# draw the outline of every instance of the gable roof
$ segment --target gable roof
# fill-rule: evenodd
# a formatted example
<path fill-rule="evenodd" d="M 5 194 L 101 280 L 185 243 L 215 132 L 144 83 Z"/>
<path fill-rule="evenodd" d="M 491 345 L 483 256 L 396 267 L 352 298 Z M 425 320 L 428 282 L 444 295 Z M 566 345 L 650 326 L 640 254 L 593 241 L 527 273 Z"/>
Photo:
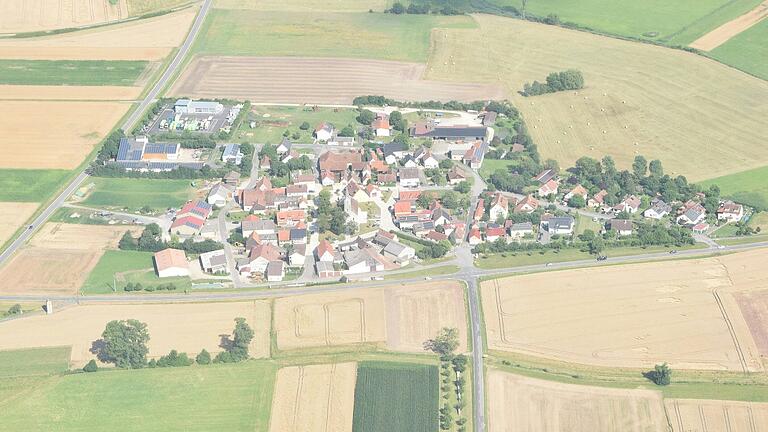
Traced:
<path fill-rule="evenodd" d="M 187 268 L 188 266 L 185 253 L 183 250 L 168 248 L 157 252 L 153 255 L 155 262 L 158 271 L 176 267 Z"/>

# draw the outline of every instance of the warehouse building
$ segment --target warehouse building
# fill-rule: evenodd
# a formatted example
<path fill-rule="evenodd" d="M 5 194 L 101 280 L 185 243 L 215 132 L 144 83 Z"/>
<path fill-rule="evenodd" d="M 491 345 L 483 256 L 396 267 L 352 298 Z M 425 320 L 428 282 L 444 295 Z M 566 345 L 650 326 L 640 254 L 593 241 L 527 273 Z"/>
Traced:
<path fill-rule="evenodd" d="M 220 103 L 212 101 L 198 101 L 187 99 L 178 99 L 174 105 L 174 110 L 176 114 L 190 114 L 213 115 L 219 114 L 224 111 L 224 106 Z"/>

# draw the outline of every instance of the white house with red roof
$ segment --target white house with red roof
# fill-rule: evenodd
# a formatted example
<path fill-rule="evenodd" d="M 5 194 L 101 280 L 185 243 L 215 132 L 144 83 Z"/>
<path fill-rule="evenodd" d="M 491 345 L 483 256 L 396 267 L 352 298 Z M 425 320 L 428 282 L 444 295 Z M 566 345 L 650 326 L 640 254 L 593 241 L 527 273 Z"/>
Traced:
<path fill-rule="evenodd" d="M 724 201 L 720 203 L 719 207 L 716 211 L 716 213 L 718 220 L 724 220 L 730 222 L 738 222 L 743 218 L 744 214 L 744 210 L 743 206 L 732 201 Z"/>

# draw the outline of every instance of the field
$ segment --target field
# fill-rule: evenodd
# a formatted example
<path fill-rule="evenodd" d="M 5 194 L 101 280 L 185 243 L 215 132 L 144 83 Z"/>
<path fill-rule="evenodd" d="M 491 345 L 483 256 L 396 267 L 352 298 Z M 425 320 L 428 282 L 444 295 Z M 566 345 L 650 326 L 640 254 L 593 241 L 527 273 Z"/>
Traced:
<path fill-rule="evenodd" d="M 31 39 L 0 39 L 0 58 L 7 59 L 52 60 L 161 60 L 185 39 L 187 31 L 197 12 L 197 8 L 193 7 L 174 13 L 153 18 L 106 27 Z"/>
<path fill-rule="evenodd" d="M 267 427 L 275 377 L 276 367 L 273 363 L 264 361 L 251 361 L 243 363 L 174 368 L 106 371 L 92 374 L 75 374 L 51 377 L 30 382 L 22 379 L 9 380 L 6 385 L 19 385 L 18 397 L 0 399 L 0 422 L 6 430 L 49 431 L 54 424 L 57 431 L 72 432 L 113 430 L 128 431 L 170 430 L 199 431 L 223 430 L 234 431 L 264 431 Z"/>
<path fill-rule="evenodd" d="M 93 100 L 97 101 L 120 100 L 136 100 L 142 91 L 142 87 L 138 86 L 46 86 L 24 85 L 0 85 L 0 100 Z"/>
<path fill-rule="evenodd" d="M 130 107 L 128 103 L 104 102 L 72 102 L 4 101 L 7 111 L 0 119 L 0 130 L 5 131 L 0 137 L 0 145 L 4 150 L 0 158 L 0 168 L 65 169 L 73 169 L 80 165 L 93 148 L 111 129 Z"/>
<path fill-rule="evenodd" d="M 192 198 L 192 191 L 189 180 L 165 180 L 118 178 L 94 178 L 95 187 L 81 204 L 90 206 L 112 208 L 125 208 L 135 210 L 147 206 L 155 210 L 164 210 L 171 207 L 179 207 Z"/>
<path fill-rule="evenodd" d="M 726 23 L 702 36 L 688 46 L 705 51 L 711 51 L 757 23 L 768 15 L 768 1 L 764 1 L 754 9 L 735 19 Z"/>
<path fill-rule="evenodd" d="M 69 173 L 64 170 L 42 170 L 20 169 L 0 169 L 0 201 L 25 202 L 31 202 L 43 200 L 52 194 L 63 183 L 64 179 Z"/>
<path fill-rule="evenodd" d="M 750 279 L 765 278 L 765 268 L 759 264 L 768 254 L 765 249 L 720 257 L 560 271 L 519 276 L 483 282 L 481 288 L 489 349 L 513 352 L 594 366 L 647 368 L 664 361 L 679 369 L 758 371 L 763 369 L 755 342 L 731 292 L 750 288 Z"/>
<path fill-rule="evenodd" d="M 209 14 L 193 49 L 195 53 L 209 55 L 264 56 L 319 57 L 339 57 L 424 62 L 427 58 L 430 46 L 430 35 L 433 28 L 471 28 L 475 26 L 473 20 L 468 16 L 396 15 L 377 13 L 356 13 L 298 12 L 212 9 Z"/>
<path fill-rule="evenodd" d="M 720 188 L 721 194 L 739 202 L 762 209 L 768 209 L 768 173 L 768 166 L 767 166 L 707 180 L 701 184 L 705 187 L 714 184 Z"/>
<path fill-rule="evenodd" d="M 247 141 L 257 143 L 279 143 L 283 138 L 282 133 L 287 129 L 302 132 L 302 137 L 296 142 L 312 142 L 311 134 L 314 127 L 324 121 L 343 127 L 348 124 L 356 124 L 357 111 L 350 109 L 317 108 L 316 110 L 300 107 L 270 106 L 253 106 L 251 116 L 260 123 L 255 129 L 250 129 L 247 121 L 243 123 L 232 139 L 235 142 Z M 304 120 L 312 126 L 309 131 L 300 131 L 299 127 Z"/>
<path fill-rule="evenodd" d="M 109 250 L 104 253 L 83 284 L 80 290 L 81 294 L 104 294 L 113 292 L 113 284 L 116 284 L 116 291 L 121 293 L 127 283 L 141 283 L 143 287 L 170 283 L 174 283 L 180 291 L 190 287 L 190 279 L 186 277 L 158 278 L 154 271 L 152 256 L 150 252 L 114 250 Z"/>
<path fill-rule="evenodd" d="M 273 432 L 301 432 L 306 431 L 329 432 L 352 432 L 352 417 L 355 399 L 356 363 L 340 363 L 289 367 L 278 370 L 275 395 L 273 399 L 269 430 Z"/>
<path fill-rule="evenodd" d="M 487 374 L 487 397 L 489 405 L 488 430 L 494 432 L 521 430 L 532 432 L 578 431 L 609 431 L 664 432 L 668 430 L 661 394 L 655 391 L 645 390 L 614 389 L 564 384 L 528 378 L 490 368 Z"/>
<path fill-rule="evenodd" d="M 214 7 L 221 9 L 250 9 L 267 11 L 272 10 L 296 11 L 315 12 L 319 10 L 342 12 L 365 12 L 372 8 L 375 11 L 381 11 L 392 6 L 388 0 L 334 0 L 330 1 L 324 0 L 215 0 Z"/>
<path fill-rule="evenodd" d="M 701 431 L 768 431 L 768 404 L 758 403 L 708 400 L 666 399 L 665 404 L 674 432 Z"/>
<path fill-rule="evenodd" d="M 763 19 L 761 22 L 735 36 L 727 42 L 711 51 L 709 55 L 718 60 L 754 75 L 763 79 L 768 80 L 768 66 L 764 60 L 768 54 L 768 19 Z"/>
<path fill-rule="evenodd" d="M 422 343 L 435 336 L 441 327 L 456 327 L 459 331 L 461 344 L 458 351 L 466 352 L 466 320 L 462 286 L 455 282 L 436 282 L 385 289 L 365 289 L 335 293 L 314 294 L 281 298 L 275 301 L 275 331 L 278 349 L 285 350 L 313 347 L 329 347 L 359 344 L 374 344 L 396 351 L 423 352 Z"/>
<path fill-rule="evenodd" d="M 50 375 L 63 372 L 67 370 L 69 365 L 70 351 L 69 347 L 53 347 L 49 348 L 42 348 L 22 350 L 0 350 L 0 379 L 6 379 L 14 377 L 25 376 Z"/>
<path fill-rule="evenodd" d="M 438 430 L 438 402 L 439 396 L 438 367 L 430 365 L 420 365 L 399 363 L 371 362 L 364 362 L 359 365 L 354 397 L 354 415 L 353 432 L 422 432 Z"/>
<path fill-rule="evenodd" d="M 89 60 L 70 61 L 58 60 L 0 60 L 0 84 L 21 85 L 76 85 L 89 86 L 116 85 L 129 86 L 134 84 L 147 67 L 148 61 L 111 61 Z"/>
<path fill-rule="evenodd" d="M 375 60 L 363 60 L 332 58 L 244 57 L 205 57 L 197 57 L 186 70 L 171 90 L 172 95 L 200 98 L 222 97 L 268 103 L 307 103 L 350 104 L 356 96 L 371 94 L 382 95 L 400 100 L 452 100 L 471 101 L 483 99 L 497 99 L 503 97 L 503 92 L 498 86 L 466 83 L 450 83 L 421 80 L 424 70 L 423 64 Z"/>
<path fill-rule="evenodd" d="M 0 270 L 0 280 L 5 281 L 0 292 L 5 293 L 39 294 L 46 293 L 68 294 L 73 293 L 82 285 L 86 277 L 96 265 L 105 249 L 116 247 L 119 239 L 128 228 L 124 227 L 49 223 L 40 228 L 28 245 L 23 248 L 6 264 Z"/>
<path fill-rule="evenodd" d="M 761 102 L 768 99 L 768 83 L 696 55 L 676 50 L 624 41 L 561 28 L 499 17 L 478 15 L 479 29 L 462 30 L 438 29 L 434 32 L 435 49 L 427 67 L 427 79 L 497 83 L 504 86 L 522 113 L 543 158 L 556 158 L 561 166 L 571 166 L 581 155 L 599 159 L 606 154 L 611 155 L 619 167 L 629 167 L 636 154 L 661 159 L 668 174 L 684 174 L 690 181 L 712 178 L 768 164 L 768 149 L 763 138 L 768 132 L 768 105 Z M 545 79 L 548 73 L 570 68 L 581 70 L 587 87 L 577 92 L 564 92 L 528 98 L 516 94 L 526 82 Z"/>
<path fill-rule="evenodd" d="M 95 356 L 91 351 L 93 344 L 99 340 L 107 322 L 118 319 L 137 319 L 147 324 L 150 335 L 148 358 L 156 358 L 166 354 L 172 349 L 195 355 L 203 348 L 214 354 L 221 351 L 220 344 L 222 335 L 231 335 L 235 317 L 244 317 L 256 333 L 250 347 L 250 357 L 264 358 L 269 356 L 270 309 L 268 302 L 253 301 L 247 302 L 120 305 L 81 305 L 55 311 L 54 315 L 36 315 L 1 323 L 0 328 L 0 345 L 6 349 L 18 349 L 57 346 L 72 346 L 70 361 L 71 367 L 81 367 Z"/>
<path fill-rule="evenodd" d="M 5 243 L 34 213 L 39 206 L 39 203 L 5 202 L 0 202 L 0 244 Z"/>
<path fill-rule="evenodd" d="M 189 0 L 126 0 L 127 2 L 128 10 L 132 16 L 141 15 L 155 11 L 168 9 L 189 3 Z"/>
<path fill-rule="evenodd" d="M 12 0 L 1 0 L 0 5 L 0 33 L 11 33 L 44 31 L 93 25 L 116 21 L 127 18 L 129 14 L 125 0 L 112 1 L 108 0 L 75 0 L 71 1 L 61 0 L 28 0 L 24 1 Z"/>

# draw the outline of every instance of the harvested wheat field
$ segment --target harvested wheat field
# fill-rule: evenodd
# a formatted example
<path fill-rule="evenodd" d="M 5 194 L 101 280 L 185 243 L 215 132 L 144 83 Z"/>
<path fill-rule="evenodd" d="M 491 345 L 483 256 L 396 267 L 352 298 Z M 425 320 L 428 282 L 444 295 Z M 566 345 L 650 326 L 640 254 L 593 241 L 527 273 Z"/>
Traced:
<path fill-rule="evenodd" d="M 569 362 L 610 367 L 631 367 L 646 368 L 668 360 L 673 368 L 745 371 L 763 371 L 756 345 L 731 293 L 739 284 L 732 275 L 737 268 L 728 264 L 741 260 L 756 260 L 755 255 L 768 256 L 765 250 L 732 255 L 724 258 L 712 258 L 604 267 L 541 273 L 482 282 L 481 286 L 489 348 L 496 350 L 516 352 Z M 762 272 L 768 271 L 762 264 Z"/>
<path fill-rule="evenodd" d="M 708 400 L 666 399 L 664 403 L 674 432 L 768 432 L 768 404 L 762 403 Z"/>
<path fill-rule="evenodd" d="M 499 86 L 468 83 L 449 83 L 423 80 L 424 64 L 377 60 L 363 60 L 328 58 L 249 57 L 225 57 L 205 56 L 194 59 L 170 91 L 172 95 L 205 98 L 223 97 L 237 99 L 246 99 L 253 102 L 350 104 L 355 97 L 367 94 L 381 95 L 400 100 L 451 100 L 468 101 L 504 98 L 504 93 Z"/>
<path fill-rule="evenodd" d="M 484 82 L 502 85 L 525 118 L 529 130 L 543 158 L 555 158 L 563 167 L 572 166 L 579 157 L 588 156 L 598 159 L 610 154 L 620 168 L 629 168 L 635 156 L 642 153 L 647 159 L 660 159 L 668 173 L 685 175 L 690 181 L 712 178 L 768 164 L 768 121 L 768 83 L 706 58 L 678 50 L 598 36 L 593 34 L 519 20 L 485 15 L 475 15 L 480 29 L 433 29 L 433 47 L 425 77 L 432 80 Z M 518 94 L 526 82 L 543 81 L 549 73 L 573 68 L 583 72 L 586 88 L 576 92 L 570 91 L 526 98 Z"/>
<path fill-rule="evenodd" d="M 0 202 L 0 244 L 4 243 L 29 219 L 39 206 L 39 203 L 13 202 Z"/>
<path fill-rule="evenodd" d="M 456 327 L 459 331 L 461 344 L 458 350 L 465 353 L 467 336 L 463 289 L 458 282 L 440 282 L 393 288 L 375 288 L 341 292 L 295 296 L 275 300 L 275 329 L 278 349 L 285 350 L 312 347 L 335 346 L 355 344 L 375 344 L 396 351 L 421 352 L 423 341 L 435 336 L 441 327 Z"/>
<path fill-rule="evenodd" d="M 276 390 L 273 397 L 269 431 L 274 432 L 302 432 L 306 431 L 321 432 L 351 432 L 353 416 L 357 363 L 340 363 L 338 364 L 329 364 L 287 367 L 280 369 L 277 374 Z"/>
<path fill-rule="evenodd" d="M 174 48 L 181 44 L 197 12 L 196 6 L 173 13 L 153 18 L 71 33 L 28 39 L 0 39 L 0 59 L 56 60 L 161 60 Z"/>
<path fill-rule="evenodd" d="M 109 0 L 0 0 L 0 33 L 17 33 L 42 31 L 89 26 L 122 20 L 128 18 L 128 10 L 126 0 L 113 1 Z"/>
<path fill-rule="evenodd" d="M 269 342 L 270 310 L 268 302 L 260 301 L 243 302 L 122 305 L 94 305 L 74 306 L 57 311 L 50 315 L 36 315 L 0 323 L 0 345 L 5 349 L 15 349 L 54 346 L 72 346 L 70 363 L 72 367 L 80 367 L 96 356 L 91 352 L 92 344 L 99 340 L 106 325 L 110 320 L 135 319 L 147 323 L 150 336 L 148 358 L 156 358 L 166 354 L 172 349 L 194 355 L 204 349 L 214 354 L 223 350 L 219 346 L 224 335 L 231 335 L 236 317 L 244 317 L 256 333 L 250 347 L 250 356 L 258 358 L 269 357 Z"/>
<path fill-rule="evenodd" d="M 716 28 L 693 42 L 688 46 L 705 51 L 710 51 L 723 44 L 735 36 L 753 26 L 768 16 L 768 1 L 765 1 L 752 10 L 745 14 Z"/>
<path fill-rule="evenodd" d="M 107 102 L 30 101 L 5 101 L 6 113 L 0 117 L 0 129 L 3 133 L 0 137 L 0 148 L 4 149 L 0 157 L 0 168 L 61 169 L 73 169 L 80 165 L 96 144 L 100 142 L 130 107 L 130 103 Z"/>
<path fill-rule="evenodd" d="M 79 289 L 106 249 L 116 247 L 121 236 L 130 228 L 135 234 L 139 232 L 140 228 L 56 223 L 46 223 L 30 241 L 29 245 L 20 250 L 7 264 L 0 269 L 0 293 L 40 294 L 47 293 L 62 294 L 73 294 Z"/>
<path fill-rule="evenodd" d="M 661 393 L 656 391 L 627 389 L 616 389 L 566 384 L 528 378 L 498 370 L 490 369 L 487 374 L 488 400 L 489 407 L 488 426 L 490 432 L 526 431 L 531 432 L 555 432 L 559 431 L 580 432 L 609 431 L 634 432 L 664 432 L 668 430 Z"/>
<path fill-rule="evenodd" d="M 144 88 L 136 86 L 65 86 L 25 85 L 0 85 L 0 100 L 90 100 L 99 101 L 126 100 L 131 101 L 136 99 L 141 93 Z"/>
<path fill-rule="evenodd" d="M 765 268 L 765 264 L 768 260 L 768 250 L 759 250 L 757 251 L 724 256 L 719 259 L 727 266 L 734 284 L 732 292 L 745 319 L 759 351 L 764 358 L 768 358 L 768 272 Z"/>

